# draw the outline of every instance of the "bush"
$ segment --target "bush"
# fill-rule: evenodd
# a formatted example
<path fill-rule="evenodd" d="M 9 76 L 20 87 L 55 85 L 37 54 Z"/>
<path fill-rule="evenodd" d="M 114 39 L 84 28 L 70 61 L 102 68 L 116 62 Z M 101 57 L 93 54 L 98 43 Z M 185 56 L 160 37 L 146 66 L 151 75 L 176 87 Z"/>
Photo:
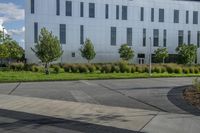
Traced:
<path fill-rule="evenodd" d="M 126 69 L 125 67 L 125 72 L 127 73 L 131 73 L 131 67 L 127 65 Z"/>
<path fill-rule="evenodd" d="M 120 70 L 119 66 L 118 66 L 114 64 L 112 64 L 111 69 L 112 74 L 113 73 L 116 72 L 114 73 L 119 73 L 120 71 Z"/>
<path fill-rule="evenodd" d="M 161 67 L 161 73 L 163 73 L 167 72 L 166 68 L 165 67 Z"/>
<path fill-rule="evenodd" d="M 174 73 L 178 74 L 182 74 L 183 72 L 182 68 L 181 67 L 177 67 L 174 69 Z"/>
<path fill-rule="evenodd" d="M 71 73 L 71 65 L 65 64 L 63 66 L 64 71 L 69 73 L 70 71 Z"/>
<path fill-rule="evenodd" d="M 59 74 L 61 69 L 60 66 L 56 65 L 55 65 L 53 66 L 51 67 L 53 67 L 53 71 L 58 74 L 58 72 Z"/>
<path fill-rule="evenodd" d="M 161 67 L 157 67 L 159 66 L 153 68 L 155 69 L 153 71 L 157 73 L 161 73 L 162 71 L 161 72 Z"/>
<path fill-rule="evenodd" d="M 144 72 L 149 73 L 149 67 L 147 66 L 144 67 Z"/>
<path fill-rule="evenodd" d="M 79 65 L 78 68 L 80 73 L 87 73 L 88 72 L 88 68 L 84 65 Z"/>
<path fill-rule="evenodd" d="M 185 67 L 183 69 L 183 73 L 185 74 L 189 74 L 190 72 L 189 68 Z"/>
<path fill-rule="evenodd" d="M 171 66 L 167 66 L 166 68 L 168 73 L 171 73 L 169 74 L 174 73 L 174 68 Z"/>
<path fill-rule="evenodd" d="M 136 71 L 136 67 L 135 66 L 131 66 L 131 73 L 135 73 Z"/>
<path fill-rule="evenodd" d="M 96 71 L 96 67 L 93 65 L 87 65 L 87 67 L 90 73 L 94 73 Z"/>
<path fill-rule="evenodd" d="M 31 71 L 34 72 L 39 72 L 39 67 L 34 65 L 34 66 L 31 67 Z"/>
<path fill-rule="evenodd" d="M 111 73 L 111 67 L 112 69 L 111 65 L 104 65 L 103 67 L 102 65 L 101 73 Z"/>
<path fill-rule="evenodd" d="M 10 65 L 10 69 L 14 71 L 23 71 L 24 69 L 24 63 L 13 63 Z"/>
<path fill-rule="evenodd" d="M 123 61 L 122 61 L 118 63 L 120 70 L 120 72 L 125 73 L 127 70 L 128 65 L 127 62 Z"/>
<path fill-rule="evenodd" d="M 199 70 L 196 66 L 194 69 L 195 74 L 198 74 L 199 72 Z"/>
<path fill-rule="evenodd" d="M 142 66 L 136 66 L 136 72 L 141 73 L 145 72 L 144 71 Z"/>
<path fill-rule="evenodd" d="M 191 74 L 194 74 L 195 72 L 193 67 L 190 67 L 189 69 Z"/>

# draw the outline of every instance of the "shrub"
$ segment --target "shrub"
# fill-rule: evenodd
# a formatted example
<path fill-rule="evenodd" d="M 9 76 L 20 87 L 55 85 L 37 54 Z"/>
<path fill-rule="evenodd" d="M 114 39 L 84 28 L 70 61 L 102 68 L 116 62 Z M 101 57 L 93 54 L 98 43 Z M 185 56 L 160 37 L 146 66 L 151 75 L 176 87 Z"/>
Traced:
<path fill-rule="evenodd" d="M 144 67 L 144 72 L 148 73 L 149 71 L 149 67 L 147 66 Z"/>
<path fill-rule="evenodd" d="M 94 73 L 96 71 L 96 67 L 93 65 L 87 65 L 88 69 L 90 73 Z"/>
<path fill-rule="evenodd" d="M 144 72 L 143 67 L 139 66 L 136 66 L 136 72 L 141 73 L 143 73 Z"/>
<path fill-rule="evenodd" d="M 195 73 L 194 68 L 195 67 L 190 67 L 189 69 L 191 74 L 194 74 Z"/>
<path fill-rule="evenodd" d="M 167 66 L 166 68 L 168 73 L 171 73 L 169 74 L 174 73 L 174 68 L 171 66 Z"/>
<path fill-rule="evenodd" d="M 114 72 L 119 73 L 120 71 L 120 70 L 119 66 L 118 66 L 114 64 L 112 64 L 111 68 L 111 72 L 114 73 Z"/>
<path fill-rule="evenodd" d="M 136 67 L 135 66 L 131 66 L 131 73 L 135 73 L 136 71 Z"/>
<path fill-rule="evenodd" d="M 199 78 L 195 78 L 193 81 L 193 85 L 197 91 L 198 92 L 200 92 L 200 82 Z"/>
<path fill-rule="evenodd" d="M 127 73 L 131 73 L 131 67 L 127 65 L 126 69 L 125 67 L 125 72 Z"/>
<path fill-rule="evenodd" d="M 181 67 L 177 67 L 174 69 L 174 73 L 178 74 L 182 74 L 183 72 L 182 68 Z"/>
<path fill-rule="evenodd" d="M 115 66 L 115 72 L 118 73 L 120 72 L 120 70 L 119 66 Z"/>
<path fill-rule="evenodd" d="M 80 73 L 87 73 L 88 72 L 88 68 L 84 65 L 79 65 L 78 68 Z"/>
<path fill-rule="evenodd" d="M 161 73 L 161 67 L 158 67 L 158 66 L 154 68 L 154 72 L 159 73 Z"/>
<path fill-rule="evenodd" d="M 58 74 L 58 72 L 59 74 L 61 69 L 60 66 L 56 65 L 55 65 L 53 67 L 53 71 Z"/>
<path fill-rule="evenodd" d="M 167 72 L 166 68 L 165 67 L 161 67 L 161 73 L 163 73 Z"/>
<path fill-rule="evenodd" d="M 34 64 L 25 64 L 24 66 L 24 70 L 27 71 L 32 71 L 32 66 L 36 65 Z"/>
<path fill-rule="evenodd" d="M 120 63 L 119 61 L 119 65 L 118 63 L 120 70 L 120 72 L 125 73 L 127 69 L 128 65 L 127 62 L 123 61 L 121 61 Z"/>
<path fill-rule="evenodd" d="M 34 65 L 33 67 L 32 65 L 31 71 L 34 72 L 39 72 L 39 67 Z"/>
<path fill-rule="evenodd" d="M 198 74 L 199 72 L 199 70 L 196 66 L 194 69 L 195 74 Z"/>
<path fill-rule="evenodd" d="M 65 72 L 69 72 L 67 73 L 71 72 L 71 65 L 65 64 L 63 66 Z"/>
<path fill-rule="evenodd" d="M 13 63 L 10 65 L 10 69 L 14 71 L 23 71 L 24 69 L 24 64 L 22 63 Z"/>
<path fill-rule="evenodd" d="M 183 73 L 185 74 L 189 74 L 190 72 L 189 68 L 185 67 L 183 69 Z"/>
<path fill-rule="evenodd" d="M 74 65 L 71 65 L 71 72 L 73 73 L 77 73 L 78 71 L 79 70 L 77 65 L 76 64 L 72 64 Z"/>
<path fill-rule="evenodd" d="M 104 65 L 103 67 L 102 65 L 101 73 L 111 73 L 111 65 Z"/>

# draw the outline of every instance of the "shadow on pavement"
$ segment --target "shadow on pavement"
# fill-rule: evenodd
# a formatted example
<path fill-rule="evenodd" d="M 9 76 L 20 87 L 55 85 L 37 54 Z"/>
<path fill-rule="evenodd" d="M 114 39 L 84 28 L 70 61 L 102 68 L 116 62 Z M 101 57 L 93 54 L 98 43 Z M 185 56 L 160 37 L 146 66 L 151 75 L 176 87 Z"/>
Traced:
<path fill-rule="evenodd" d="M 172 89 L 169 91 L 167 96 L 169 101 L 181 109 L 193 115 L 200 116 L 200 110 L 194 106 L 191 105 L 184 100 L 183 96 L 183 92 L 186 87 L 189 87 L 187 86 L 184 86 L 180 87 L 176 87 Z"/>
<path fill-rule="evenodd" d="M 5 121 L 3 122 L 4 123 L 0 122 L 0 129 L 2 129 L 5 131 L 11 131 L 17 129 L 22 130 L 23 133 L 23 127 L 32 126 L 34 126 L 34 129 L 37 130 L 37 128 L 47 126 L 47 129 L 50 125 L 52 127 L 56 127 L 54 131 L 51 129 L 52 132 L 60 132 L 56 130 L 59 128 L 61 128 L 67 131 L 72 130 L 73 132 L 94 133 L 141 133 L 143 132 L 134 131 L 123 129 L 112 127 L 105 126 L 93 124 L 82 122 L 70 120 L 62 119 L 51 117 L 44 116 L 26 113 L 13 111 L 0 109 L 0 117 L 4 117 Z M 11 122 L 8 120 L 6 123 L 6 118 L 9 119 L 14 119 L 17 121 Z"/>

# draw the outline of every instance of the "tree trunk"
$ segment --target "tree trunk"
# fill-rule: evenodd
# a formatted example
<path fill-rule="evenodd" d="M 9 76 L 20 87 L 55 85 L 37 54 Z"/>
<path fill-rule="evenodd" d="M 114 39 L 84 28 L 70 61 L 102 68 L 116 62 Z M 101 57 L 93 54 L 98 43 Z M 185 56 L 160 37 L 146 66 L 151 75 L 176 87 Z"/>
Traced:
<path fill-rule="evenodd" d="M 163 58 L 163 65 L 165 62 L 165 58 Z"/>
<path fill-rule="evenodd" d="M 49 71 L 48 64 L 46 61 L 45 66 L 45 74 L 48 75 L 49 75 Z"/>

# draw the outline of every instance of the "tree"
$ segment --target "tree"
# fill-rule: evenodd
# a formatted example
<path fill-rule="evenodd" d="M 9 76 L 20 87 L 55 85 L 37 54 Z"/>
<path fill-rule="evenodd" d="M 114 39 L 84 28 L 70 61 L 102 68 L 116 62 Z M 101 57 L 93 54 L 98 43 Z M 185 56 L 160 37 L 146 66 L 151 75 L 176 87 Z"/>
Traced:
<path fill-rule="evenodd" d="M 158 48 L 158 49 L 154 51 L 155 57 L 158 62 L 163 62 L 164 64 L 165 59 L 169 56 L 167 48 Z"/>
<path fill-rule="evenodd" d="M 39 40 L 35 46 L 35 48 L 31 48 L 32 50 L 35 54 L 41 61 L 41 62 L 45 64 L 45 70 L 46 74 L 49 74 L 49 63 L 50 63 L 57 60 L 57 59 L 61 57 L 63 53 L 62 48 L 59 41 L 57 37 L 52 34 L 52 32 L 49 32 L 46 28 L 42 28 L 41 31 L 40 35 L 39 36 Z"/>
<path fill-rule="evenodd" d="M 81 55 L 83 58 L 87 59 L 88 63 L 90 63 L 90 61 L 94 59 L 96 55 L 96 52 L 95 52 L 93 44 L 90 39 L 86 39 L 86 40 L 84 44 L 80 49 Z"/>
<path fill-rule="evenodd" d="M 176 48 L 176 50 L 178 54 L 179 59 L 178 62 L 182 64 L 190 64 L 190 65 L 195 62 L 197 55 L 197 46 L 196 46 L 193 44 L 188 45 L 184 44 L 181 45 Z"/>
<path fill-rule="evenodd" d="M 132 48 L 127 45 L 129 44 L 125 44 L 121 45 L 121 46 L 118 52 L 119 52 L 120 56 L 120 58 L 126 61 L 128 61 L 134 57 L 134 51 L 131 49 Z"/>
<path fill-rule="evenodd" d="M 4 59 L 8 58 L 8 46 L 7 48 L 5 44 L 0 44 L 0 53 L 1 65 L 2 63 L 2 59 Z"/>

